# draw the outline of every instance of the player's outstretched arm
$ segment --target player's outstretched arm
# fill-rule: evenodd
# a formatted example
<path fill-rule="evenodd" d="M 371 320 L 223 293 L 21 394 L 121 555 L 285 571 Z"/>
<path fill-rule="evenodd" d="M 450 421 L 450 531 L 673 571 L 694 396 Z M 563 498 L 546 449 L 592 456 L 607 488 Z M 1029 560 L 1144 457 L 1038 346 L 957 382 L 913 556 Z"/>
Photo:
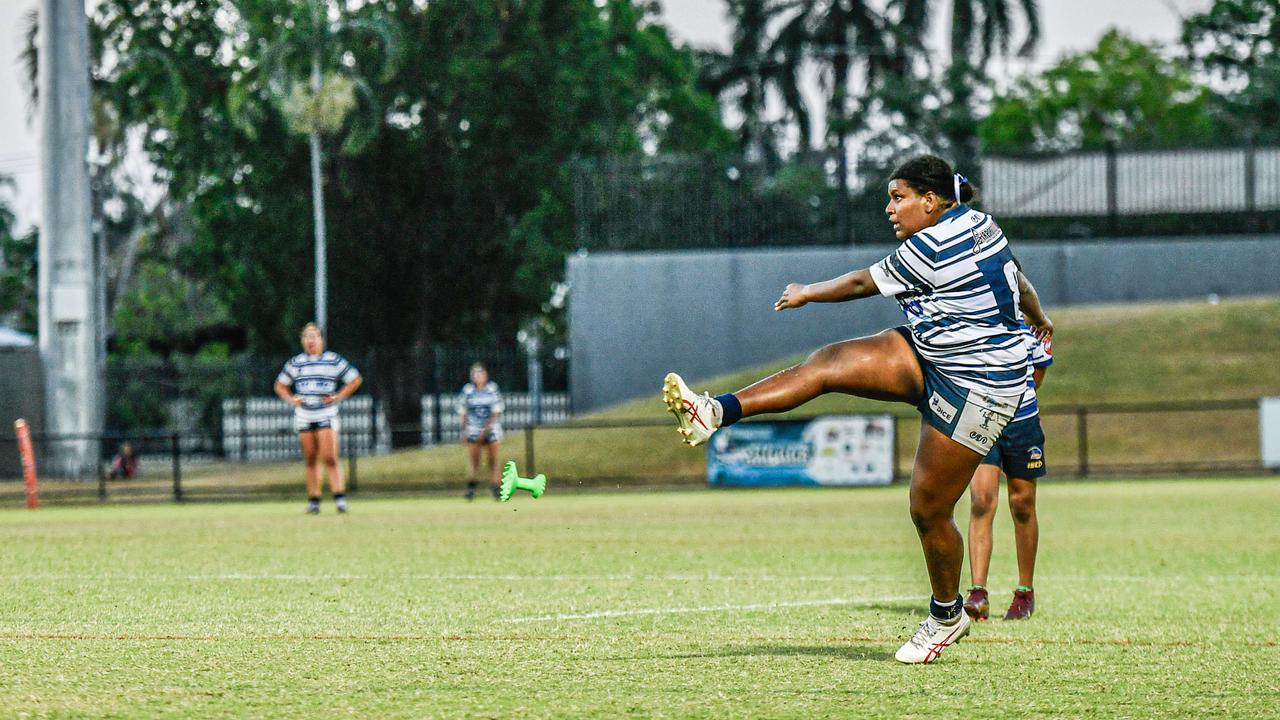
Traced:
<path fill-rule="evenodd" d="M 879 291 L 868 269 L 864 269 L 850 272 L 831 280 L 810 284 L 792 283 L 788 285 L 775 305 L 776 311 L 792 308 L 798 308 L 811 302 L 839 302 L 877 295 Z"/>
<path fill-rule="evenodd" d="M 1052 322 L 1042 308 L 1038 294 L 1028 278 L 1019 270 L 1017 276 L 1019 291 L 1019 305 L 1027 321 L 1033 332 L 1040 341 L 1050 341 L 1055 330 Z"/>

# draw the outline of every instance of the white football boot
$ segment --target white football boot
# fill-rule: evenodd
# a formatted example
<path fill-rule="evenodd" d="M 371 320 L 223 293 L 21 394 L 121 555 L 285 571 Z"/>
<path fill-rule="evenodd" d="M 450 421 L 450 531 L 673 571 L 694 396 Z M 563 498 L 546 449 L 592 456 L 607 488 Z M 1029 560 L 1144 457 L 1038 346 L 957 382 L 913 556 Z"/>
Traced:
<path fill-rule="evenodd" d="M 719 428 L 722 415 L 722 409 L 717 401 L 710 397 L 708 392 L 698 396 L 690 390 L 678 374 L 670 373 L 665 376 L 663 387 L 663 400 L 668 410 L 676 417 L 678 424 L 678 431 L 688 446 L 697 446 L 703 444 Z"/>
<path fill-rule="evenodd" d="M 966 612 L 960 612 L 956 622 L 949 624 L 944 624 L 930 614 L 920 625 L 915 634 L 895 654 L 895 659 L 902 663 L 915 664 L 928 663 L 936 659 L 946 647 L 956 643 L 970 632 L 971 621 Z"/>

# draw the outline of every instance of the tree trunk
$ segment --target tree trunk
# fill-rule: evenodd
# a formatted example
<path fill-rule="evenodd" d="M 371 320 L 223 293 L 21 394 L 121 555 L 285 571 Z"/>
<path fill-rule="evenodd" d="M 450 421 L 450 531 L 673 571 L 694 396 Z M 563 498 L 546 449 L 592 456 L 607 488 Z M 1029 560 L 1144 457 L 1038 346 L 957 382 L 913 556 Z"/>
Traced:
<path fill-rule="evenodd" d="M 392 448 L 415 447 L 421 445 L 421 398 L 426 388 L 432 359 L 429 354 L 417 352 L 409 348 L 382 346 L 375 349 L 373 382 L 379 399 L 382 403 L 390 426 Z"/>
<path fill-rule="evenodd" d="M 850 233 L 850 203 L 848 179 L 849 172 L 847 150 L 848 125 L 847 88 L 849 77 L 851 59 L 847 53 L 841 52 L 836 54 L 833 64 L 834 91 L 833 95 L 834 115 L 834 129 L 836 138 L 837 180 L 838 194 L 837 199 L 836 240 L 838 244 L 849 244 L 852 240 Z"/>

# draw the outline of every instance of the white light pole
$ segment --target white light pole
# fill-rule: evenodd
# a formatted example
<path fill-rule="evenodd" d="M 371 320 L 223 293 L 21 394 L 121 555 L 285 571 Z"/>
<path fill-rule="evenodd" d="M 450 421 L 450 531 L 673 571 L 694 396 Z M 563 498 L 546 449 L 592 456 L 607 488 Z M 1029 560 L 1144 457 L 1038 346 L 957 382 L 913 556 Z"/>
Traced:
<path fill-rule="evenodd" d="M 96 286 L 99 281 L 91 227 L 91 196 L 88 162 L 90 127 L 90 99 L 88 34 L 84 0 L 42 0 L 39 28 L 41 55 L 38 72 L 41 123 L 42 213 L 39 246 L 39 344 L 44 373 L 46 433 L 85 436 L 101 433 L 103 417 L 101 343 L 97 319 Z M 49 444 L 49 462 L 54 473 L 77 477 L 93 476 L 97 465 L 97 442 L 82 439 Z"/>

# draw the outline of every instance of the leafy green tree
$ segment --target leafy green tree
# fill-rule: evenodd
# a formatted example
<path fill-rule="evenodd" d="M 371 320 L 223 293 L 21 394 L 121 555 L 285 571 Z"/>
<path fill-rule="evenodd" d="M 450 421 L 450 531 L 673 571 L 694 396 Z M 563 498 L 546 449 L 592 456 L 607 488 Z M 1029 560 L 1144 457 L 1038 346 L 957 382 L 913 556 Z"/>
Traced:
<path fill-rule="evenodd" d="M 719 122 L 713 98 L 697 89 L 692 55 L 676 49 L 660 25 L 629 0 L 443 0 L 431 3 L 372 0 L 359 5 L 352 19 L 393 25 L 407 59 L 393 74 L 369 72 L 357 106 L 377 109 L 366 140 L 324 164 L 332 278 L 329 332 L 333 347 L 356 357 L 371 357 L 370 384 L 387 403 L 393 423 L 416 421 L 429 348 L 438 343 L 470 342 L 477 349 L 511 343 L 523 320 L 539 313 L 561 277 L 564 254 L 573 247 L 570 168 L 573 157 L 658 151 L 698 152 L 731 148 L 732 138 Z M 270 63 L 271 29 L 285 23 L 296 5 L 286 0 L 229 0 L 181 5 L 101 0 L 94 11 L 95 65 L 102 95 L 126 132 L 137 132 L 174 205 L 188 217 L 191 235 L 174 262 L 215 294 L 258 352 L 286 353 L 295 347 L 298 328 L 311 316 L 309 185 L 310 151 L 277 101 L 249 103 L 241 90 Z M 348 44 L 337 60 L 345 68 L 378 68 L 386 49 L 372 38 Z M 113 59 L 133 56 L 147 59 L 124 66 Z M 246 128 L 245 112 L 257 113 Z"/>
<path fill-rule="evenodd" d="M 1113 144 L 1137 149 L 1213 143 L 1221 136 L 1210 109 L 1211 92 L 1195 80 L 1187 64 L 1113 29 L 1103 36 L 1095 49 L 1064 57 L 1058 64 L 1036 75 L 1021 79 L 1005 94 L 995 99 L 990 115 L 982 121 L 979 131 L 984 152 L 1009 153 L 1098 149 Z"/>
<path fill-rule="evenodd" d="M 20 236 L 15 233 L 15 217 L 9 206 L 0 197 L 0 322 L 21 331 L 35 335 L 37 328 L 37 292 L 38 232 L 34 228 Z M 0 191 L 11 185 L 9 178 L 0 175 Z"/>
<path fill-rule="evenodd" d="M 1215 0 L 1208 10 L 1189 16 L 1184 22 L 1182 40 L 1195 68 L 1209 75 L 1217 86 L 1226 89 L 1212 98 L 1215 122 L 1230 133 L 1232 141 L 1280 142 L 1280 128 L 1274 121 L 1280 114 L 1280 13 L 1280 0 Z"/>
<path fill-rule="evenodd" d="M 229 91 L 229 108 L 247 134 L 254 134 L 254 121 L 262 117 L 262 109 L 254 106 L 254 100 L 275 103 L 292 132 L 307 136 L 310 157 L 315 266 L 315 318 L 323 328 L 327 323 L 327 240 L 322 168 L 324 160 L 323 137 L 346 132 L 342 150 L 354 155 L 376 136 L 381 124 L 381 110 L 371 84 L 393 79 L 401 61 L 401 43 L 396 25 L 383 15 L 350 9 L 349 4 L 332 0 L 303 0 L 285 8 L 284 12 L 253 12 L 253 5 L 241 6 L 241 32 L 256 46 L 258 61 Z M 379 52 L 354 52 L 376 46 Z"/>
<path fill-rule="evenodd" d="M 801 91 L 801 66 L 805 58 L 804 48 L 808 40 L 802 13 L 797 13 L 797 3 L 787 0 L 727 0 L 732 24 L 731 48 L 727 53 L 706 50 L 701 53 L 700 85 L 717 97 L 728 99 L 742 119 L 738 131 L 740 149 L 750 158 L 776 164 L 783 156 L 782 139 L 788 128 L 795 128 L 799 139 L 799 150 L 802 154 L 812 148 L 811 115 Z M 788 116 L 775 120 L 766 117 L 770 92 L 778 93 L 786 109 Z M 781 21 L 786 23 L 777 34 L 770 35 L 770 26 Z"/>

